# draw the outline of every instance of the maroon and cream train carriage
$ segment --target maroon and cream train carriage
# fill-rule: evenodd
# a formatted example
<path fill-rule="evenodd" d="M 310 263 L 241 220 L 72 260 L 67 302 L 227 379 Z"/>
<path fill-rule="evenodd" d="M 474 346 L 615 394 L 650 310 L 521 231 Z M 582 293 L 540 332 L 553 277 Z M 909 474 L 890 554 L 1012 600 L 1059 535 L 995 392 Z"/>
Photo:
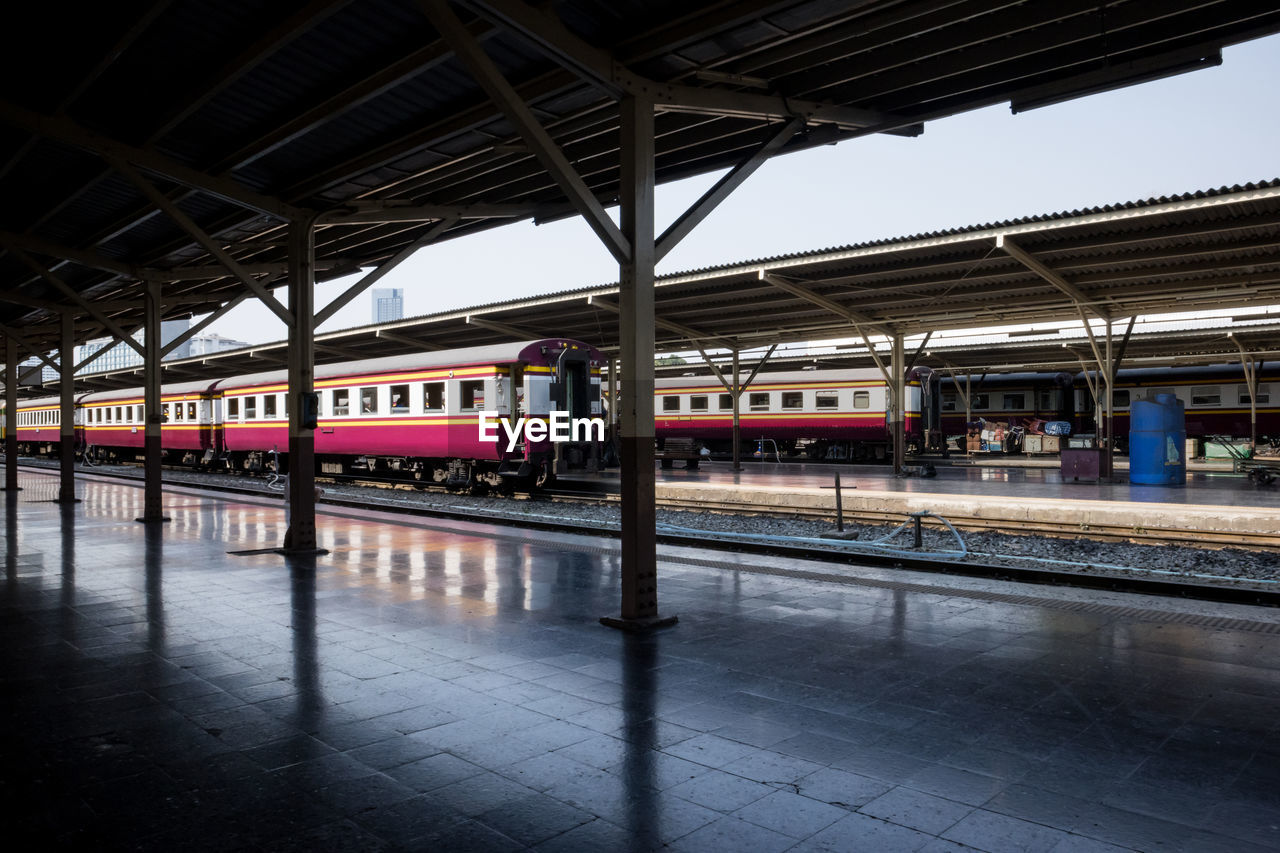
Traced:
<path fill-rule="evenodd" d="M 948 436 L 963 436 L 966 431 L 966 409 L 963 392 L 966 388 L 969 399 L 968 418 L 974 421 L 981 419 L 996 422 L 1007 422 L 1015 426 L 1023 426 L 1026 421 L 1035 420 L 1075 422 L 1075 415 L 1072 389 L 1073 375 L 1065 372 L 1020 372 L 1003 374 L 958 374 L 956 378 L 944 375 L 940 381 L 940 417 L 942 430 Z"/>
<path fill-rule="evenodd" d="M 219 414 L 219 402 L 211 380 L 165 385 L 161 395 L 162 426 L 160 439 L 165 463 L 205 467 L 215 463 L 222 454 L 222 432 Z M 85 454 L 98 461 L 131 460 L 142 457 L 145 447 L 144 399 L 140 388 L 87 394 L 79 399 L 80 423 L 83 427 L 82 440 Z"/>
<path fill-rule="evenodd" d="M 1220 435 L 1235 438 L 1250 438 L 1252 433 L 1249 388 L 1238 363 L 1202 366 L 1126 369 L 1118 370 L 1113 398 L 1114 432 L 1123 448 L 1128 435 L 1130 406 L 1137 400 L 1153 400 L 1159 394 L 1174 394 L 1184 405 L 1187 437 L 1200 437 Z M 1273 364 L 1259 364 L 1257 398 L 1255 404 L 1258 440 L 1280 440 L 1280 366 Z M 1082 375 L 1074 381 L 1078 431 L 1093 432 L 1095 417 L 1094 399 Z"/>
<path fill-rule="evenodd" d="M 889 457 L 892 443 L 887 416 L 887 388 L 879 369 L 846 369 L 760 373 L 740 398 L 740 441 L 754 448 L 763 438 L 765 452 L 771 455 L 775 446 L 782 455 L 801 450 L 812 459 L 864 461 Z M 714 376 L 696 376 L 656 379 L 655 400 L 656 435 L 661 443 L 671 438 L 691 438 L 715 453 L 732 451 L 732 398 Z M 926 430 L 936 430 L 935 384 L 928 370 L 914 370 L 907 384 L 905 414 L 908 445 L 918 449 L 926 443 Z"/>
<path fill-rule="evenodd" d="M 54 396 L 19 401 L 14 426 L 17 434 L 20 454 L 27 455 L 47 455 L 55 453 L 59 448 L 61 441 L 60 431 L 61 427 L 60 397 Z M 80 431 L 80 413 L 77 407 L 75 418 L 77 436 Z M 6 430 L 9 421 L 6 417 Z"/>
<path fill-rule="evenodd" d="M 501 419 L 524 417 L 548 418 L 553 410 L 568 412 L 573 419 L 600 416 L 600 352 L 585 344 L 563 338 L 532 341 L 318 366 L 314 376 L 320 407 L 314 447 L 321 474 L 339 474 L 375 470 L 404 472 L 416 479 L 470 486 L 474 489 L 541 481 L 570 470 L 599 470 L 603 444 L 599 440 L 519 443 L 509 451 L 506 440 L 490 441 L 480 439 L 479 422 L 482 412 L 496 412 Z M 279 371 L 227 379 L 214 385 L 221 398 L 225 455 L 231 468 L 260 470 L 288 451 L 287 372 Z"/>

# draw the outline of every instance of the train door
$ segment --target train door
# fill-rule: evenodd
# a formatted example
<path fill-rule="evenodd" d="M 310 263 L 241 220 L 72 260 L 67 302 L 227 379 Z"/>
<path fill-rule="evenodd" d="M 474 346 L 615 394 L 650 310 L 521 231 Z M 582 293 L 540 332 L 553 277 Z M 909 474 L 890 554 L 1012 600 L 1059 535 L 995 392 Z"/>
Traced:
<path fill-rule="evenodd" d="M 571 422 L 600 415 L 599 383 L 592 383 L 590 351 L 566 347 L 559 355 L 553 368 L 554 376 L 551 388 L 552 402 L 558 410 L 567 412 Z M 561 472 L 568 470 L 596 470 L 600 467 L 598 444 L 593 440 L 595 436 L 587 435 L 585 441 L 562 442 L 555 445 L 556 471 Z"/>
<path fill-rule="evenodd" d="M 526 415 L 524 404 L 524 370 L 522 364 L 512 364 L 509 369 L 507 386 L 508 394 L 508 420 L 513 426 L 519 418 Z"/>
<path fill-rule="evenodd" d="M 913 370 L 911 378 L 919 383 L 919 415 L 921 448 L 925 451 L 940 448 L 945 440 L 942 436 L 941 421 L 941 376 L 930 368 L 919 367 Z"/>

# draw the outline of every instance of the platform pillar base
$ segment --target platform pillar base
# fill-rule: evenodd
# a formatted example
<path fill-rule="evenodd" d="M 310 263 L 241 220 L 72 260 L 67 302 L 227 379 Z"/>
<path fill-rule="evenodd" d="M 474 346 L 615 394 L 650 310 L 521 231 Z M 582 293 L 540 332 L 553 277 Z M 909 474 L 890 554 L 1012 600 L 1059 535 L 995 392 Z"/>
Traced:
<path fill-rule="evenodd" d="M 271 552 L 285 556 L 315 556 L 326 555 L 330 553 L 328 549 L 320 548 L 279 548 L 277 549 L 267 549 Z"/>
<path fill-rule="evenodd" d="M 135 522 L 146 523 L 166 523 L 171 522 L 171 518 L 167 516 L 151 517 L 144 516 L 135 518 Z"/>
<path fill-rule="evenodd" d="M 599 621 L 603 626 L 634 633 L 642 633 L 672 626 L 678 623 L 678 616 L 667 616 L 663 617 L 655 616 L 641 619 L 628 619 L 620 617 L 601 617 Z"/>

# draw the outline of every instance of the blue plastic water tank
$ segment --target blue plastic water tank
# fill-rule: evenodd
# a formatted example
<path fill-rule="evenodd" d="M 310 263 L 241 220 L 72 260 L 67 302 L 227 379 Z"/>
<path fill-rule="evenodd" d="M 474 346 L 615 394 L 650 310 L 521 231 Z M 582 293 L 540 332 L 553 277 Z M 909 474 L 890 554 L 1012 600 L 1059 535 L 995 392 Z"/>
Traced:
<path fill-rule="evenodd" d="M 1159 394 L 1154 401 L 1136 400 L 1130 406 L 1130 429 L 1129 442 L 1130 482 L 1138 484 L 1167 485 L 1185 485 L 1186 475 L 1185 450 L 1185 414 L 1183 405 L 1173 394 Z"/>

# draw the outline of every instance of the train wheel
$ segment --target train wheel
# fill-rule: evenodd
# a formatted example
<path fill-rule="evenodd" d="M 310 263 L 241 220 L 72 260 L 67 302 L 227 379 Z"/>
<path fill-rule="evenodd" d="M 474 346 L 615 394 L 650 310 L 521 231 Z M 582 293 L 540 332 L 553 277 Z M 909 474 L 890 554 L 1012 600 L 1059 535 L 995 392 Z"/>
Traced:
<path fill-rule="evenodd" d="M 538 473 L 534 477 L 533 484 L 535 488 L 549 488 L 555 485 L 556 476 L 550 462 L 545 462 L 540 465 Z"/>

